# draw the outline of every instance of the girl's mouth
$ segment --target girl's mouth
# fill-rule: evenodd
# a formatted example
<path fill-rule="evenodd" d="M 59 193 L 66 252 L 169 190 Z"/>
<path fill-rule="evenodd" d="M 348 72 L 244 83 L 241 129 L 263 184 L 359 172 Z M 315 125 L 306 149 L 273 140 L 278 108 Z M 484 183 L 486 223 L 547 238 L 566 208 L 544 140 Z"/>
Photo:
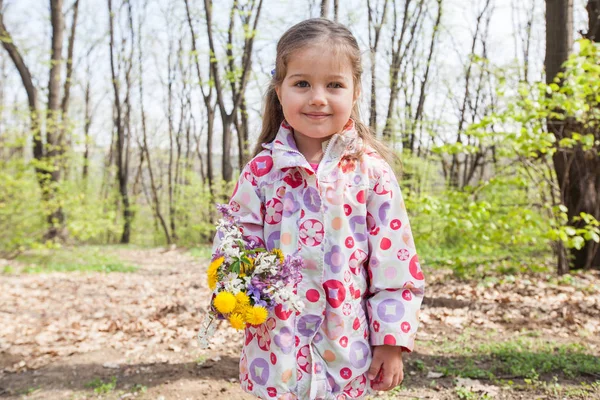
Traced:
<path fill-rule="evenodd" d="M 330 116 L 332 114 L 320 113 L 304 113 L 305 116 L 311 119 L 319 120 L 324 119 Z"/>

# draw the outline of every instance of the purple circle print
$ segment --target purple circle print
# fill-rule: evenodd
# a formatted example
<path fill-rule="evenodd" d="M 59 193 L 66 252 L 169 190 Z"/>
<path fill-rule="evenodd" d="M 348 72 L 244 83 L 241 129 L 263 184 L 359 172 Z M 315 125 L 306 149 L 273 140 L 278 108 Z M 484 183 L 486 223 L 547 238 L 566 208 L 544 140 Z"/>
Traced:
<path fill-rule="evenodd" d="M 274 249 L 279 247 L 280 236 L 281 232 L 280 230 L 276 230 L 271 233 L 268 237 L 267 242 L 267 249 L 270 250 Z"/>
<path fill-rule="evenodd" d="M 269 376 L 269 367 L 268 363 L 265 359 L 261 358 L 257 358 L 252 361 L 249 367 L 249 371 L 252 379 L 260 385 L 264 385 L 267 383 Z"/>
<path fill-rule="evenodd" d="M 305 206 L 309 211 L 314 212 L 319 212 L 321 204 L 321 200 L 317 189 L 313 187 L 308 187 L 304 193 L 303 197 L 303 201 Z"/>
<path fill-rule="evenodd" d="M 349 351 L 350 362 L 354 368 L 358 369 L 362 369 L 367 363 L 370 350 L 366 343 L 362 341 L 356 341 L 351 344 Z"/>
<path fill-rule="evenodd" d="M 354 236 L 356 241 L 362 242 L 367 241 L 368 237 L 367 231 L 366 218 L 364 215 L 359 215 L 352 217 L 349 221 L 350 228 Z"/>
<path fill-rule="evenodd" d="M 323 318 L 317 315 L 310 314 L 301 317 L 298 322 L 297 328 L 299 333 L 304 336 L 310 336 L 314 334 L 318 329 L 322 319 Z"/>
<path fill-rule="evenodd" d="M 283 354 L 289 354 L 294 346 L 294 337 L 289 327 L 283 327 L 278 334 L 274 336 L 274 341 L 277 346 L 280 347 Z"/>
<path fill-rule="evenodd" d="M 385 299 L 378 305 L 377 310 L 378 317 L 384 322 L 391 323 L 400 321 L 403 317 L 405 312 L 403 304 L 399 301 L 395 299 Z"/>
<path fill-rule="evenodd" d="M 391 207 L 391 206 L 390 202 L 385 202 L 380 206 L 378 214 L 380 220 L 382 224 L 387 225 L 388 221 L 388 213 Z"/>

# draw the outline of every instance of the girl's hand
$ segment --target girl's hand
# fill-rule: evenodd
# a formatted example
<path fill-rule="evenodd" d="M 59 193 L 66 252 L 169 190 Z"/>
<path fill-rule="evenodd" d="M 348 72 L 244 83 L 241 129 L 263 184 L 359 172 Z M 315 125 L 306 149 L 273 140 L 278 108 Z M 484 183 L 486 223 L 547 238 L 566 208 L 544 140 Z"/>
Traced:
<path fill-rule="evenodd" d="M 387 391 L 397 386 L 402 382 L 404 377 L 403 370 L 402 347 L 398 346 L 384 345 L 379 346 L 374 346 L 373 353 L 372 362 L 368 371 L 368 377 L 371 381 L 373 390 Z"/>

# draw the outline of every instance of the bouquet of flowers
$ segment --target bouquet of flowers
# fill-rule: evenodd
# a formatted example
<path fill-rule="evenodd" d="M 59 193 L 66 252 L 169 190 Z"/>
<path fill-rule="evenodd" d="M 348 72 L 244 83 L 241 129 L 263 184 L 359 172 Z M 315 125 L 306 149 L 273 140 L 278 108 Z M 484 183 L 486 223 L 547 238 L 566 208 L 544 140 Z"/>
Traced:
<path fill-rule="evenodd" d="M 204 320 L 198 336 L 201 347 L 208 347 L 208 338 L 215 332 L 214 320 L 228 320 L 232 327 L 239 330 L 243 329 L 248 325 L 259 325 L 266 321 L 269 312 L 280 303 L 285 309 L 301 312 L 304 305 L 294 289 L 301 278 L 300 273 L 302 262 L 301 257 L 291 256 L 284 257 L 280 249 L 267 250 L 258 246 L 255 241 L 243 239 L 243 228 L 239 226 L 237 219 L 232 216 L 229 205 L 216 205 L 223 216 L 217 223 L 217 234 L 220 241 L 213 255 L 208 270 L 208 286 L 212 291 L 211 302 L 207 316 Z"/>

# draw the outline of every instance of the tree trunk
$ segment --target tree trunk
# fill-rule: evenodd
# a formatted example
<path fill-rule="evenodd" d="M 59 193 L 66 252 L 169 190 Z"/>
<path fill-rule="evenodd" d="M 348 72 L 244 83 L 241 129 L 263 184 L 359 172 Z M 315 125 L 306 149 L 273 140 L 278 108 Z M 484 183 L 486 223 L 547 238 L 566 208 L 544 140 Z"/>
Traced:
<path fill-rule="evenodd" d="M 89 170 L 90 140 L 91 140 L 90 136 L 91 118 L 91 96 L 90 79 L 88 78 L 85 89 L 84 93 L 84 100 L 85 104 L 84 113 L 84 145 L 83 164 L 82 179 L 84 187 L 88 186 L 87 185 Z"/>
<path fill-rule="evenodd" d="M 588 39 L 597 43 L 600 42 L 600 0 L 588 0 L 588 3 L 586 7 L 588 14 L 588 18 L 589 24 L 588 31 L 585 36 Z"/>
<path fill-rule="evenodd" d="M 214 198 L 213 187 L 213 160 L 212 149 L 214 122 L 216 105 L 212 101 L 213 86 L 209 84 L 208 92 L 205 92 L 198 57 L 196 41 L 196 36 L 192 21 L 188 0 L 184 0 L 186 8 L 186 15 L 191 36 L 192 53 L 194 57 L 197 77 L 207 113 L 207 150 L 206 173 L 206 177 L 208 182 L 209 190 L 211 198 Z M 212 80 L 212 68 L 209 67 L 209 76 Z M 202 158 L 200 156 L 200 162 L 202 162 Z"/>
<path fill-rule="evenodd" d="M 382 25 L 385 23 L 388 0 L 384 0 L 383 9 L 378 20 L 377 5 L 372 9 L 370 0 L 367 1 L 368 13 L 369 45 L 370 49 L 371 77 L 370 110 L 369 124 L 371 131 L 375 134 L 377 130 L 377 112 L 376 89 L 376 67 L 377 53 Z"/>
<path fill-rule="evenodd" d="M 337 22 L 339 21 L 339 0 L 334 0 L 334 21 Z"/>
<path fill-rule="evenodd" d="M 47 156 L 49 164 L 52 168 L 49 185 L 44 192 L 46 201 L 53 208 L 47 218 L 49 229 L 45 236 L 46 240 L 64 240 L 66 235 L 64 214 L 61 205 L 52 205 L 52 201 L 57 195 L 61 178 L 62 160 L 64 152 L 64 144 L 61 139 L 60 120 L 61 122 L 60 107 L 61 70 L 63 59 L 62 53 L 64 28 L 63 5 L 63 0 L 50 0 L 52 32 L 52 38 L 51 57 L 48 88 L 48 101 L 46 122 L 47 146 Z"/>
<path fill-rule="evenodd" d="M 329 4 L 330 4 L 329 0 L 322 0 L 321 3 L 320 14 L 321 18 L 328 18 L 329 16 Z"/>
<path fill-rule="evenodd" d="M 585 152 L 580 146 L 572 149 L 558 148 L 553 157 L 554 166 L 560 190 L 560 200 L 567 208 L 569 223 L 577 227 L 579 223 L 572 220 L 583 212 L 593 215 L 596 219 L 600 219 L 600 156 Z M 545 62 L 547 83 L 553 83 L 558 73 L 562 71 L 562 65 L 567 59 L 572 48 L 573 40 L 573 0 L 546 0 L 546 57 Z M 557 258 L 557 270 L 559 274 L 568 272 L 571 268 L 575 269 L 596 267 L 600 267 L 600 254 L 596 242 L 588 241 L 582 249 L 570 249 L 570 260 L 559 254 Z M 579 132 L 583 128 L 567 117 L 565 120 L 548 120 L 547 125 L 548 131 L 554 133 L 558 141 L 563 138 L 571 136 L 573 132 Z M 588 33 L 593 36 L 597 30 L 598 1 L 591 0 L 588 5 L 588 13 L 591 9 Z"/>
<path fill-rule="evenodd" d="M 117 136 L 116 145 L 116 155 L 119 192 L 122 200 L 124 221 L 123 230 L 120 241 L 123 245 L 130 242 L 132 217 L 127 188 L 128 175 L 127 164 L 127 155 L 125 154 L 128 149 L 126 145 L 125 129 L 122 112 L 122 107 L 119 88 L 119 76 L 117 76 L 114 55 L 115 48 L 114 37 L 114 16 L 112 8 L 112 0 L 108 0 L 110 48 L 110 64 L 114 95 L 115 119 L 115 124 Z"/>

